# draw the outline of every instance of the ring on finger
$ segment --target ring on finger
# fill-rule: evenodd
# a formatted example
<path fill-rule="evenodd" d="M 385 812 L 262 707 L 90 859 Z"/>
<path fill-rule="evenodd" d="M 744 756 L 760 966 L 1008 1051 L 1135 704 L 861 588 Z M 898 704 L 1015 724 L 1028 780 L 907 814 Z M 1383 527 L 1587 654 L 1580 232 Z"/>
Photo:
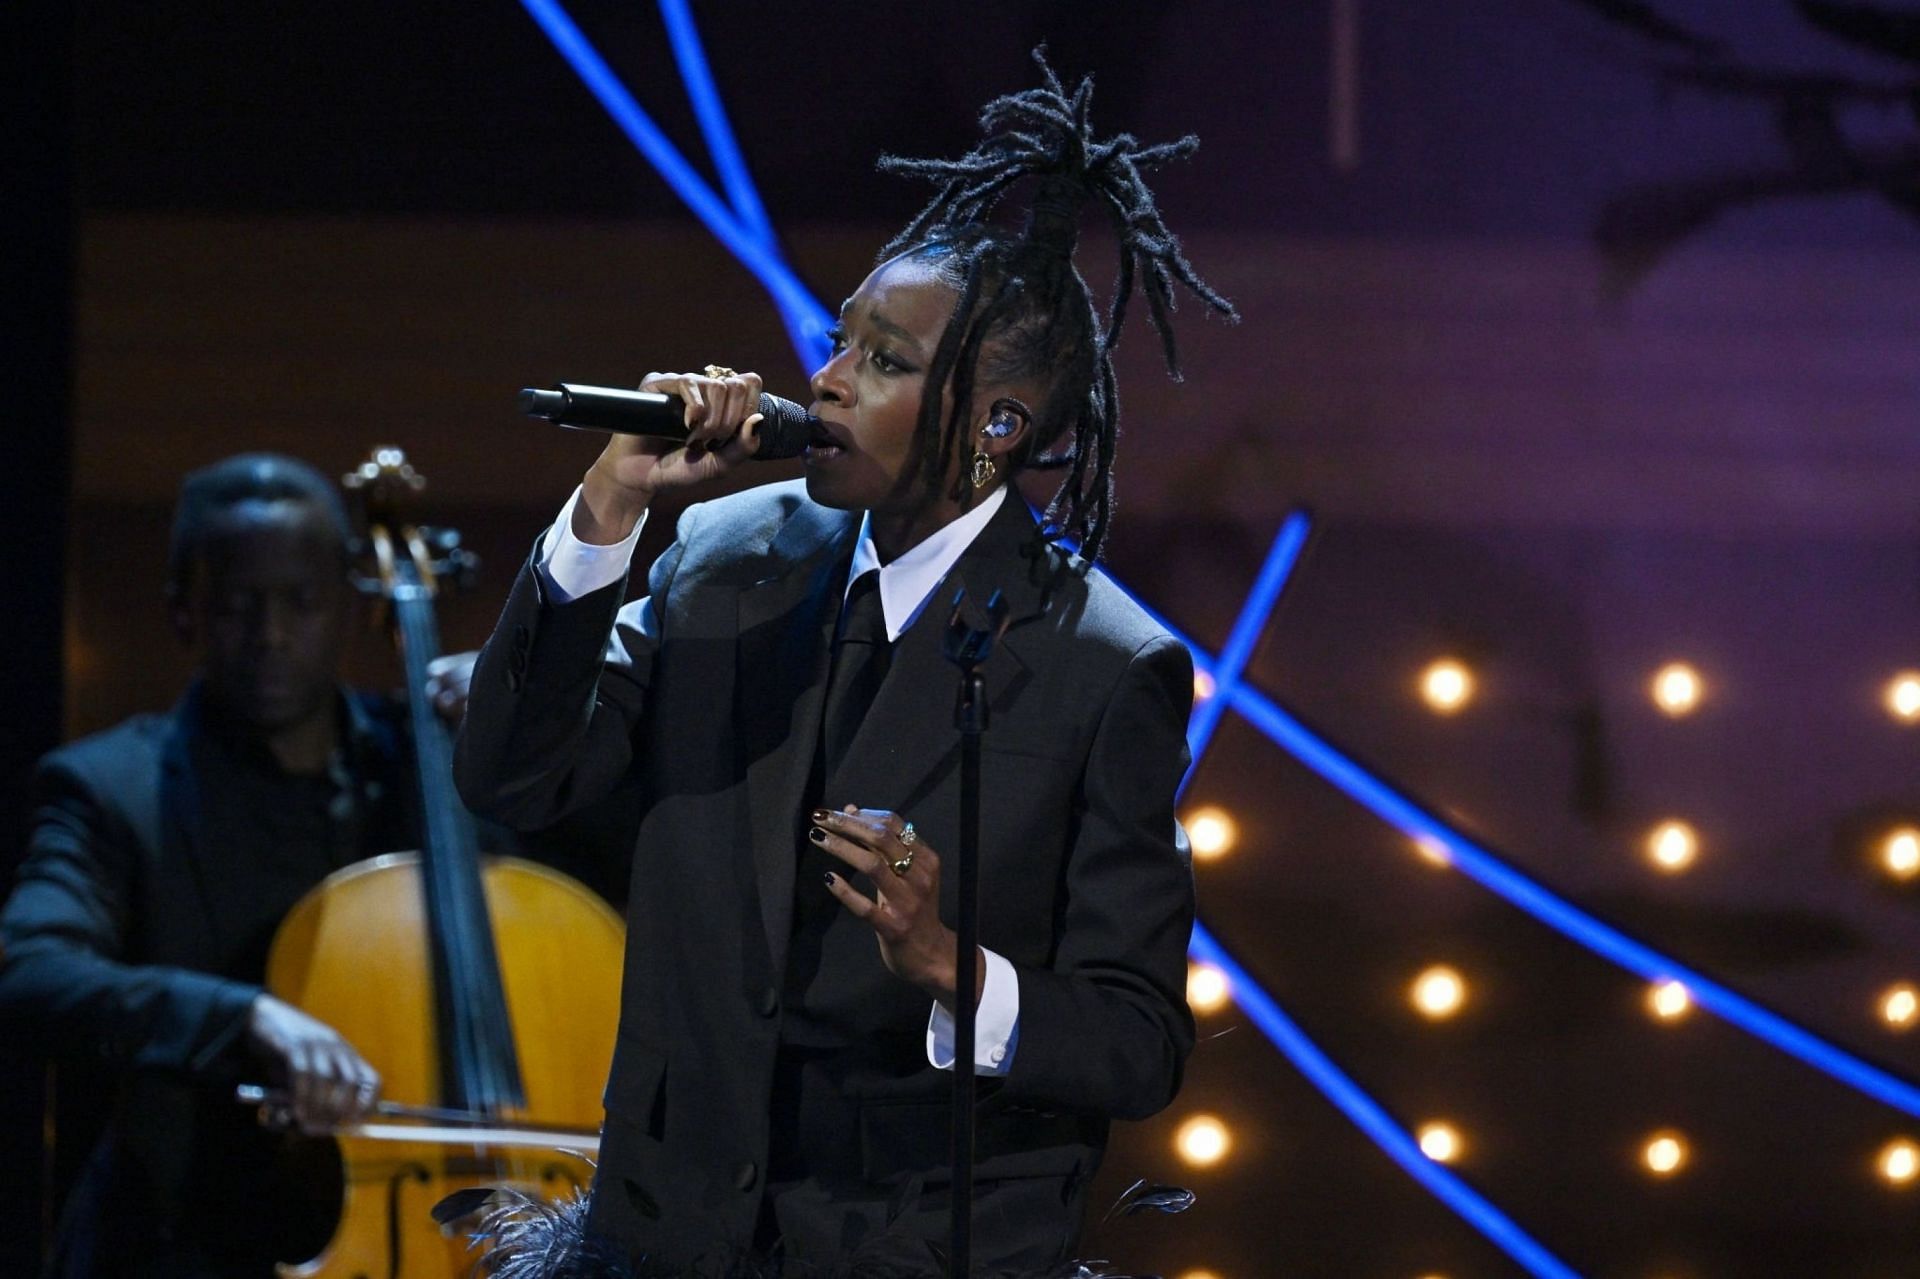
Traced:
<path fill-rule="evenodd" d="M 896 876 L 905 877 L 908 873 L 914 861 L 915 851 L 910 847 L 904 856 L 889 863 L 891 869 Z"/>
<path fill-rule="evenodd" d="M 726 366 L 710 364 L 704 367 L 706 376 L 716 379 L 724 379 L 739 376 L 732 368 Z"/>
<path fill-rule="evenodd" d="M 912 821 L 905 821 L 902 829 L 898 836 L 898 840 L 902 845 L 911 849 L 917 843 L 917 833 Z"/>

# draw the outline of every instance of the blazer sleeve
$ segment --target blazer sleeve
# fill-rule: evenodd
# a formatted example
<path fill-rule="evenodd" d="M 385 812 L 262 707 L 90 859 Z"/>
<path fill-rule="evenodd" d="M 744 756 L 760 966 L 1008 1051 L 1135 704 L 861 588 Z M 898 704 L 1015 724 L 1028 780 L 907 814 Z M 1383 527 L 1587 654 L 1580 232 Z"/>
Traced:
<path fill-rule="evenodd" d="M 1186 998 L 1186 954 L 1194 919 L 1194 888 L 1189 853 L 1174 813 L 1174 797 L 1190 758 L 1184 734 L 1193 688 L 1191 656 L 1178 640 L 1161 635 L 1137 650 L 1107 701 L 1088 756 L 1065 875 L 1065 898 L 1057 953 L 1047 967 L 1019 966 L 1019 1045 L 1004 1086 L 1007 1101 L 1133 1119 L 1164 1109 L 1176 1094 L 1196 1033 Z"/>
<path fill-rule="evenodd" d="M 238 1064 L 225 1055 L 242 1040 L 248 1013 L 260 987 L 178 967 L 127 962 L 139 844 L 123 817 L 101 797 L 84 773 L 55 755 L 42 762 L 35 778 L 35 808 L 28 846 L 15 889 L 0 912 L 0 1024 L 60 1052 L 88 1052 L 141 1069 L 201 1074 Z"/>
<path fill-rule="evenodd" d="M 475 662 L 465 716 L 455 744 L 455 783 L 468 808 L 518 830 L 540 830 L 611 794 L 627 774 L 632 760 L 634 734 L 643 720 L 668 597 L 700 508 L 694 505 L 682 513 L 675 542 L 652 564 L 648 596 L 625 606 L 626 578 L 572 601 L 557 604 L 548 597 L 535 551 L 518 574 L 501 617 Z"/>

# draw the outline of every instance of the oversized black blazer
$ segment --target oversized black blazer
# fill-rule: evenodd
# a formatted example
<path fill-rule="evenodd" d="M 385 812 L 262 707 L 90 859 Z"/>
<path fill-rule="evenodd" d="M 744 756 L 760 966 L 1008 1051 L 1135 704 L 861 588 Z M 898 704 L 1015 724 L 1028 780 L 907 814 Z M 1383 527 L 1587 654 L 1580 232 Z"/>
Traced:
<path fill-rule="evenodd" d="M 477 663 L 455 773 L 467 804 L 514 827 L 538 828 L 595 799 L 637 769 L 645 807 L 632 873 L 622 1011 L 595 1200 L 595 1223 L 660 1259 L 749 1241 L 763 1188 L 780 995 L 796 892 L 825 892 L 795 878 L 839 596 L 860 516 L 815 505 L 797 482 L 764 486 L 687 509 L 675 542 L 651 568 L 648 596 L 623 607 L 624 582 L 561 606 L 548 602 L 530 561 Z M 949 597 L 962 584 L 977 600 L 1004 591 L 1013 620 L 984 670 L 993 718 L 984 747 L 980 940 L 1013 963 L 1019 986 L 1019 1038 L 1010 1074 L 982 1086 L 979 1176 L 1059 1176 L 1070 1201 L 1097 1163 L 1109 1118 L 1154 1114 L 1174 1097 L 1194 1032 L 1183 991 L 1193 906 L 1191 867 L 1173 812 L 1193 687 L 1190 654 L 1104 577 L 1039 539 L 1023 503 L 1009 499 L 959 560 L 941 591 L 898 641 L 888 675 L 822 802 L 899 810 L 950 864 L 959 844 L 955 671 L 939 653 Z M 841 1085 L 859 1104 L 868 1177 L 942 1178 L 950 1077 L 926 1063 L 927 995 L 886 972 L 867 926 L 842 916 L 849 944 L 827 946 L 837 1013 L 862 1030 L 862 1054 Z M 953 875 L 943 875 L 943 914 L 952 922 Z"/>

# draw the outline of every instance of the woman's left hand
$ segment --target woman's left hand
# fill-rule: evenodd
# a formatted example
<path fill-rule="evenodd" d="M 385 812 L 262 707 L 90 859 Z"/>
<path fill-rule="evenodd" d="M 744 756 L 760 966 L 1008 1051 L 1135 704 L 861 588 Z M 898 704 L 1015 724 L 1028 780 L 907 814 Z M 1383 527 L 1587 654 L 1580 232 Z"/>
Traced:
<path fill-rule="evenodd" d="M 956 987 L 956 935 L 939 919 L 940 857 L 899 813 L 848 806 L 840 812 L 815 810 L 809 837 L 850 868 L 867 875 L 877 890 L 872 899 L 859 892 L 841 874 L 828 873 L 826 886 L 850 913 L 873 927 L 885 965 L 894 974 L 917 985 L 951 1007 Z M 984 962 L 976 965 L 976 1004 L 984 978 Z"/>

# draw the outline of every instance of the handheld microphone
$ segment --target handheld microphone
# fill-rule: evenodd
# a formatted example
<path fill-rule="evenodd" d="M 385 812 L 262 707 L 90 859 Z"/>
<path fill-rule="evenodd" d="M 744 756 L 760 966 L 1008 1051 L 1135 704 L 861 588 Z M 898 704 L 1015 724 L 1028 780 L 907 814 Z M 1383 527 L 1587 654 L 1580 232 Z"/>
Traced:
<path fill-rule="evenodd" d="M 524 388 L 519 392 L 519 406 L 524 413 L 569 428 L 656 437 L 684 442 L 689 432 L 683 420 L 684 404 L 679 397 L 661 393 L 567 383 L 561 383 L 550 389 Z M 817 419 L 793 402 L 763 392 L 758 409 L 764 417 L 757 427 L 759 443 L 754 460 L 778 460 L 799 456 L 811 441 L 827 438 Z"/>

